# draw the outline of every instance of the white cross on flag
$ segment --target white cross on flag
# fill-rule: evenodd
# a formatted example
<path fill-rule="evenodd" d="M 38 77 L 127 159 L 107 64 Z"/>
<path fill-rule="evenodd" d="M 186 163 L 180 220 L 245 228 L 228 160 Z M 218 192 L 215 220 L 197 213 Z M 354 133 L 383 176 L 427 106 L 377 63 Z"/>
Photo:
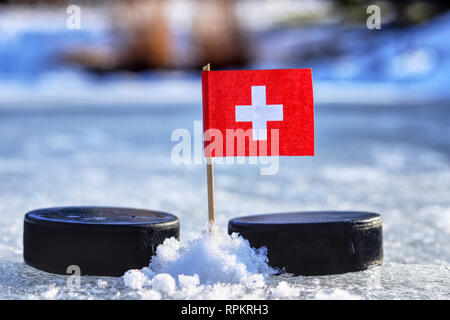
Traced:
<path fill-rule="evenodd" d="M 253 140 L 267 140 L 267 121 L 283 121 L 283 105 L 266 105 L 266 86 L 251 86 L 252 98 L 252 104 L 247 106 L 236 106 L 236 122 L 252 122 L 252 136 Z"/>
<path fill-rule="evenodd" d="M 314 156 L 314 115 L 312 81 L 311 69 L 282 69 L 278 70 L 211 71 L 202 72 L 204 130 L 205 140 L 205 157 L 230 156 L 256 156 L 260 155 L 279 156 Z"/>

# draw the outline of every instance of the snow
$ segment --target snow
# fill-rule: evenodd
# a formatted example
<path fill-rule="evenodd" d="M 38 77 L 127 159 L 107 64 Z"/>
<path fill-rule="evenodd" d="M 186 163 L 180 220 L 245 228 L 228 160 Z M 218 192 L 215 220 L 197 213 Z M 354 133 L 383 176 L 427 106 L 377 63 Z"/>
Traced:
<path fill-rule="evenodd" d="M 55 300 L 59 291 L 59 289 L 55 287 L 53 287 L 43 293 L 42 295 L 43 299 L 50 300 Z"/>
<path fill-rule="evenodd" d="M 250 247 L 249 243 L 241 237 L 237 237 L 237 235 L 229 236 L 223 231 L 218 230 L 211 234 L 205 234 L 201 237 L 190 241 L 184 244 L 174 239 L 167 239 L 161 246 L 157 248 L 156 256 L 151 260 L 149 268 L 153 273 L 167 273 L 175 277 L 181 274 L 193 276 L 198 275 L 201 284 L 212 284 L 217 282 L 228 283 L 239 283 L 242 281 L 248 281 L 248 278 L 255 274 L 269 275 L 276 272 L 267 265 L 266 248 L 256 249 Z"/>
<path fill-rule="evenodd" d="M 138 293 L 146 295 L 148 290 L 159 293 L 163 297 L 180 299 L 181 298 L 191 298 L 200 295 L 207 297 L 215 297 L 210 293 L 216 288 L 222 286 L 228 287 L 233 295 L 225 298 L 231 298 L 235 296 L 245 296 L 248 291 L 258 292 L 262 295 L 267 289 L 266 279 L 275 274 L 276 270 L 268 266 L 267 252 L 266 248 L 251 248 L 248 241 L 237 235 L 227 235 L 225 230 L 217 229 L 212 233 L 205 232 L 198 238 L 183 243 L 173 238 L 167 239 L 157 249 L 156 255 L 152 258 L 149 266 L 140 270 L 129 270 L 123 277 L 125 284 L 133 289 L 146 289 Z M 283 296 L 288 289 L 278 286 L 273 297 Z"/>
<path fill-rule="evenodd" d="M 320 292 L 316 294 L 315 298 L 319 300 L 359 300 L 360 298 L 359 296 L 348 293 L 348 292 L 341 289 L 336 289 L 328 293 L 326 292 Z"/>
<path fill-rule="evenodd" d="M 169 296 L 175 292 L 176 288 L 176 284 L 174 278 L 170 275 L 166 273 L 160 273 L 153 277 L 151 281 L 151 285 L 153 289 Z"/>
<path fill-rule="evenodd" d="M 294 298 L 298 297 L 300 290 L 300 289 L 294 286 L 289 284 L 285 281 L 280 281 L 277 286 L 271 289 L 271 297 L 275 299 L 288 298 Z"/>

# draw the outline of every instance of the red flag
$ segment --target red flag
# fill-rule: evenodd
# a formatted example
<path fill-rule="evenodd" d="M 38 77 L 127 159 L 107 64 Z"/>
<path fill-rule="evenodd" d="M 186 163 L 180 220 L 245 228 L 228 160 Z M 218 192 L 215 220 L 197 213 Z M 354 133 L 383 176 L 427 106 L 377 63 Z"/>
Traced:
<path fill-rule="evenodd" d="M 202 71 L 203 111 L 203 120 L 205 144 L 205 157 L 238 156 L 314 156 L 314 115 L 312 77 L 311 69 L 282 69 L 278 70 L 211 71 Z"/>

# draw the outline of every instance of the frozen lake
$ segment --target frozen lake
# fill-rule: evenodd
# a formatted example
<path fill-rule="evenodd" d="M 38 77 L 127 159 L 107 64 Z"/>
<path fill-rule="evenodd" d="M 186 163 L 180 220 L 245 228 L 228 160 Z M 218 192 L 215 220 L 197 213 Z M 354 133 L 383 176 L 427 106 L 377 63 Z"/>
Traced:
<path fill-rule="evenodd" d="M 316 104 L 316 157 L 281 158 L 279 174 L 272 176 L 261 176 L 256 165 L 216 166 L 216 205 L 218 224 L 225 228 L 229 219 L 238 215 L 303 210 L 361 210 L 381 213 L 384 223 L 384 265 L 367 271 L 330 276 L 312 277 L 271 276 L 257 298 L 275 298 L 450 299 L 450 106 L 446 102 L 418 106 L 398 105 L 369 106 Z M 170 156 L 174 142 L 170 141 L 172 130 L 184 127 L 192 132 L 195 120 L 202 120 L 201 106 L 199 102 L 186 105 L 143 104 L 139 105 L 68 105 L 60 104 L 0 106 L 0 298 L 66 298 L 123 299 L 156 297 L 126 286 L 122 278 L 82 277 L 80 290 L 67 289 L 65 277 L 42 272 L 24 264 L 22 256 L 22 239 L 23 217 L 27 211 L 41 207 L 82 205 L 117 206 L 157 209 L 174 213 L 181 219 L 181 242 L 191 239 L 205 227 L 207 214 L 205 169 L 203 165 L 173 165 Z M 224 284 L 220 290 L 224 298 L 249 297 L 232 285 Z M 204 292 L 163 296 L 167 298 L 203 298 L 209 295 Z M 279 281 L 287 281 L 289 289 L 284 290 Z"/>

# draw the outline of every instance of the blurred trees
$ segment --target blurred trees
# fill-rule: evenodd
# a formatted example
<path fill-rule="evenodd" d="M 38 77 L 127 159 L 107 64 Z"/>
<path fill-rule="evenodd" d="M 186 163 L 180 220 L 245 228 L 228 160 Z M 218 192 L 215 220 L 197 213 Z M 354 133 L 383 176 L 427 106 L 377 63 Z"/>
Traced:
<path fill-rule="evenodd" d="M 117 46 L 107 48 L 95 47 L 72 49 L 64 54 L 64 61 L 77 64 L 92 71 L 105 72 L 119 70 L 138 71 L 152 69 L 197 69 L 209 62 L 216 69 L 220 68 L 246 65 L 251 59 L 251 45 L 248 41 L 247 30 L 242 27 L 236 16 L 236 4 L 248 0 L 183 0 L 193 5 L 193 11 L 182 13 L 190 16 L 191 24 L 189 30 L 183 30 L 187 36 L 187 45 L 181 51 L 170 24 L 169 0 L 77 0 L 76 4 L 83 6 L 100 6 L 112 8 L 107 14 L 111 14 L 111 28 L 117 41 Z M 433 0 L 374 1 L 360 0 L 330 0 L 333 9 L 327 13 L 343 24 L 353 23 L 364 26 L 367 18 L 366 9 L 368 5 L 377 4 L 382 8 L 382 19 L 383 27 L 405 27 L 426 21 L 450 8 L 450 2 Z M 67 6 L 75 2 L 68 0 L 0 0 L 1 4 L 18 4 L 54 6 Z M 311 51 L 311 48 L 300 48 L 299 52 L 291 53 L 295 57 L 304 57 L 310 54 L 314 56 L 334 53 L 325 42 L 317 46 L 318 50 Z M 306 20 L 294 20 L 285 25 L 290 27 L 294 24 L 302 25 Z M 294 0 L 280 1 L 277 5 L 284 4 L 289 11 L 289 2 L 298 2 Z M 276 0 L 261 0 L 261 4 L 267 1 L 275 2 Z M 312 20 L 318 24 L 322 21 Z"/>
<path fill-rule="evenodd" d="M 191 1 L 194 6 L 191 19 L 192 25 L 188 33 L 187 50 L 182 52 L 177 49 L 175 37 L 169 26 L 167 0 L 130 0 L 125 3 L 119 3 L 115 6 L 112 21 L 113 29 L 120 45 L 112 51 L 93 50 L 91 49 L 74 51 L 66 55 L 66 61 L 80 64 L 93 71 L 104 72 L 115 70 L 139 71 L 149 69 L 198 69 L 210 62 L 216 68 L 245 65 L 249 60 L 248 48 L 245 44 L 245 32 L 240 28 L 235 15 L 233 1 L 227 0 L 199 0 Z"/>

